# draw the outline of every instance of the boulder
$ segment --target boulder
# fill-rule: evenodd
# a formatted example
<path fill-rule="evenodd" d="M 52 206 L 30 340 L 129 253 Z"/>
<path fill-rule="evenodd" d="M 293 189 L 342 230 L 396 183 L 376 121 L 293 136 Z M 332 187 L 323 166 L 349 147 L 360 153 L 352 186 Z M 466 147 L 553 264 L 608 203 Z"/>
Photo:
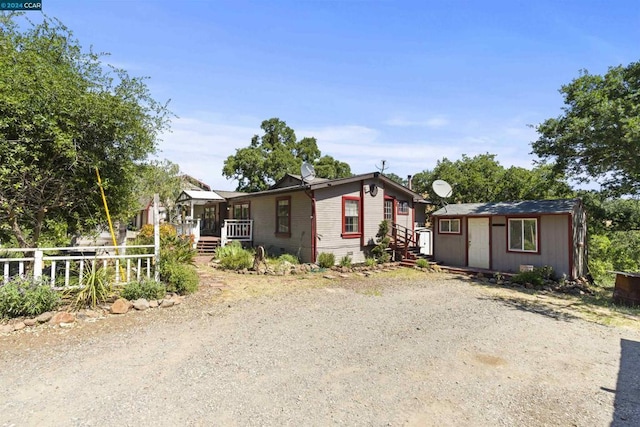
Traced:
<path fill-rule="evenodd" d="M 74 314 L 67 312 L 57 312 L 59 313 L 55 313 L 49 321 L 49 323 L 54 325 L 58 325 L 62 323 L 71 323 L 75 322 L 76 318 Z"/>
<path fill-rule="evenodd" d="M 143 311 L 149 309 L 150 307 L 149 301 L 143 298 L 141 298 L 133 302 L 133 306 L 136 310 L 141 311 Z"/>
<path fill-rule="evenodd" d="M 51 311 L 43 313 L 36 317 L 36 321 L 39 323 L 45 323 L 50 321 L 54 314 L 54 312 L 49 312 Z"/>
<path fill-rule="evenodd" d="M 132 306 L 131 302 L 123 298 L 119 298 L 111 304 L 110 308 L 110 312 L 113 314 L 126 314 Z"/>

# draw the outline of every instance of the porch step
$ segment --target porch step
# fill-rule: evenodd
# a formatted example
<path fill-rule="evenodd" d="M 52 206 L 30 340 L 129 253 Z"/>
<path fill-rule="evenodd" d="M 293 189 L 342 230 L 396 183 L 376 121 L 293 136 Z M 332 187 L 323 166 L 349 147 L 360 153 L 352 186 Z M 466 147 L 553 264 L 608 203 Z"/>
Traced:
<path fill-rule="evenodd" d="M 196 248 L 198 254 L 213 254 L 220 245 L 220 237 L 214 237 L 204 236 L 199 238 Z"/>

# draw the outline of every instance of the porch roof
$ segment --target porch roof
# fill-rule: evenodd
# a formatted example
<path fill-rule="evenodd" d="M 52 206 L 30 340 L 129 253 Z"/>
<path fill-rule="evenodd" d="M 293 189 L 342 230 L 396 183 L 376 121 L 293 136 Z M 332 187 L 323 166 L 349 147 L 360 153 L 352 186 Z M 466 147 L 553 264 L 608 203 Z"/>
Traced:
<path fill-rule="evenodd" d="M 192 201 L 196 204 L 203 204 L 209 202 L 221 201 L 225 201 L 225 198 L 224 198 L 214 191 L 185 190 L 183 190 L 180 194 L 175 203 L 188 202 Z"/>

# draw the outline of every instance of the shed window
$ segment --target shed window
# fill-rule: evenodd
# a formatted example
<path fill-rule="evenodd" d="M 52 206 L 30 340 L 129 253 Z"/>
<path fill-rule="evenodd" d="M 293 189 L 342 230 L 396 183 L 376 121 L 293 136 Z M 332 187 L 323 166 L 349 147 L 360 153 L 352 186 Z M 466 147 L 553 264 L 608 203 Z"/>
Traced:
<path fill-rule="evenodd" d="M 508 219 L 509 227 L 508 233 L 509 247 L 509 251 L 522 252 L 538 252 L 538 220 L 535 218 L 517 218 L 517 219 Z"/>
<path fill-rule="evenodd" d="M 291 197 L 281 197 L 276 199 L 276 234 L 282 236 L 290 236 L 291 212 Z"/>
<path fill-rule="evenodd" d="M 359 198 L 357 197 L 343 196 L 343 229 L 342 237 L 346 238 L 359 237 L 361 233 L 360 230 L 360 219 L 361 215 L 360 211 L 361 207 Z"/>
<path fill-rule="evenodd" d="M 454 218 L 450 219 L 439 219 L 439 232 L 446 234 L 460 234 L 460 218 Z"/>

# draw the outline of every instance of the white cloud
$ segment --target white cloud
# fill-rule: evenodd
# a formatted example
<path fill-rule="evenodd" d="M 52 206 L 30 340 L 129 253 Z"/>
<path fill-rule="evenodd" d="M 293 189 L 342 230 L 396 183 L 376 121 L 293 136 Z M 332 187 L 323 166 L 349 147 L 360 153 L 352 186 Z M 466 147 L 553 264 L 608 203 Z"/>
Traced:
<path fill-rule="evenodd" d="M 382 123 L 389 126 L 398 127 L 424 127 L 432 129 L 439 129 L 447 126 L 450 122 L 445 116 L 439 115 L 423 120 L 410 120 L 403 117 L 395 117 Z"/>

